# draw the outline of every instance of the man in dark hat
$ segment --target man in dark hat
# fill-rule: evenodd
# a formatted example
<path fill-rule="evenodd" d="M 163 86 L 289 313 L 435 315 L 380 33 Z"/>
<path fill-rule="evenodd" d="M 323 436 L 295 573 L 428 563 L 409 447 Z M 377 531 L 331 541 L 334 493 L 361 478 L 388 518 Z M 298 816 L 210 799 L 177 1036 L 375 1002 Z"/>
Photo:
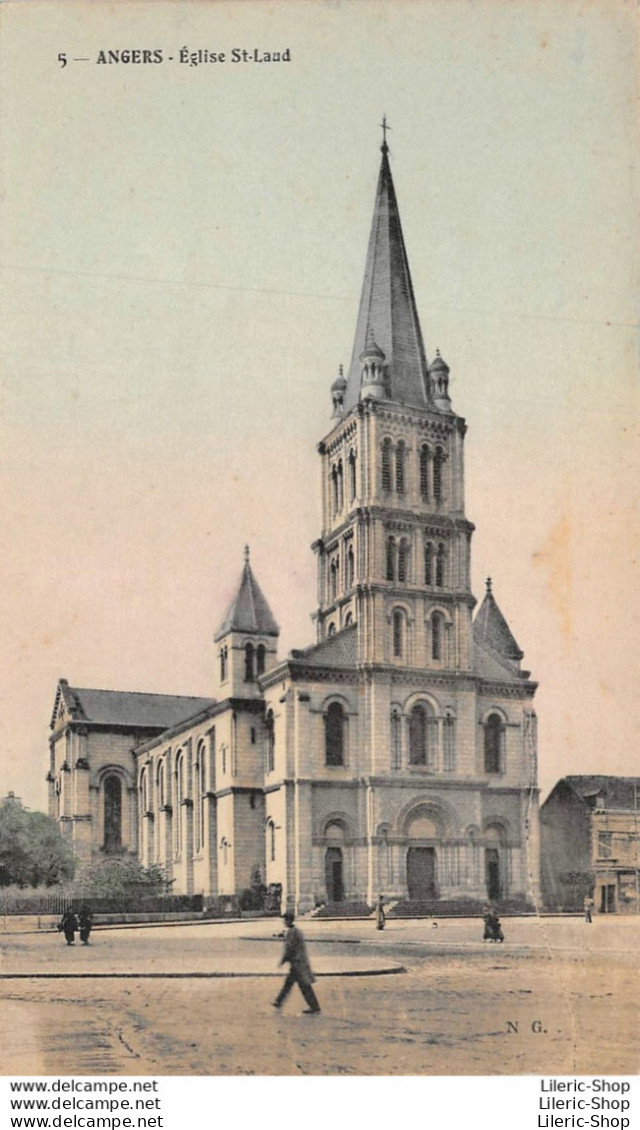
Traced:
<path fill-rule="evenodd" d="M 294 924 L 294 913 L 288 910 L 283 916 L 286 929 L 284 935 L 284 951 L 279 965 L 287 963 L 291 966 L 281 990 L 273 1004 L 277 1010 L 281 1007 L 293 986 L 297 983 L 308 1006 L 304 1011 L 307 1015 L 320 1013 L 321 1009 L 313 988 L 314 976 L 311 969 L 307 953 L 306 945 L 303 934 Z"/>
<path fill-rule="evenodd" d="M 78 923 L 76 915 L 72 908 L 67 908 L 64 912 L 57 928 L 64 933 L 66 944 L 72 946 L 75 942 L 75 933 L 78 928 Z"/>

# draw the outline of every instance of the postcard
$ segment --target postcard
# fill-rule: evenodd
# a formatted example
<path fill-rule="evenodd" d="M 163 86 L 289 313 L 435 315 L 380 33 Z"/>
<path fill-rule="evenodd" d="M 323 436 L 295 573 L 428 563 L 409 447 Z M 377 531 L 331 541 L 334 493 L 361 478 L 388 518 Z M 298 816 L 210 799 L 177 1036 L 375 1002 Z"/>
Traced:
<path fill-rule="evenodd" d="M 2 744 L 0 748 L 0 883 L 3 1076 L 45 1080 L 46 1126 L 163 1126 L 158 1078 L 323 1077 L 450 1079 L 535 1077 L 537 1125 L 630 1126 L 628 1079 L 637 1073 L 638 935 L 640 928 L 638 485 L 637 285 L 638 275 L 637 5 L 624 1 L 443 0 L 15 2 L 0 6 L 2 317 Z M 89 1081 L 108 1078 L 122 1090 L 96 1090 Z"/>

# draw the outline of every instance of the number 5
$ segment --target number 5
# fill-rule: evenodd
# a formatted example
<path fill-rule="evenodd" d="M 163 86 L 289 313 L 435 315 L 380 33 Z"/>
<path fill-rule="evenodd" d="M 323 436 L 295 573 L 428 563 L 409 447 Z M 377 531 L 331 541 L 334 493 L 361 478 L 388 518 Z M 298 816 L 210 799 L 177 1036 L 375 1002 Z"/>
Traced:
<path fill-rule="evenodd" d="M 67 64 L 67 58 L 65 53 L 59 53 L 58 56 L 58 60 L 62 68 L 64 68 Z"/>

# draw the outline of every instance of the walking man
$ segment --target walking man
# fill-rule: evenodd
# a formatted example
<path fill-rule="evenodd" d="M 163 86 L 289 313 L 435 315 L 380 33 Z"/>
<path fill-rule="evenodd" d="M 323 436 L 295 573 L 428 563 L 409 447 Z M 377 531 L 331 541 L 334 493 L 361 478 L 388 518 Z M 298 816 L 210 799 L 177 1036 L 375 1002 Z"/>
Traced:
<path fill-rule="evenodd" d="M 376 930 L 384 930 L 386 918 L 384 908 L 384 899 L 382 893 L 378 897 L 376 908 Z"/>
<path fill-rule="evenodd" d="M 293 986 L 297 983 L 308 1006 L 304 1011 L 307 1015 L 320 1013 L 321 1009 L 313 988 L 313 983 L 315 979 L 310 966 L 303 934 L 294 924 L 294 913 L 288 910 L 284 915 L 285 928 L 283 954 L 279 964 L 289 963 L 290 968 L 281 990 L 273 1004 L 277 1010 L 281 1007 Z"/>
<path fill-rule="evenodd" d="M 75 942 L 75 933 L 78 927 L 77 917 L 72 908 L 67 908 L 64 912 L 57 928 L 64 933 L 66 944 L 72 946 Z"/>

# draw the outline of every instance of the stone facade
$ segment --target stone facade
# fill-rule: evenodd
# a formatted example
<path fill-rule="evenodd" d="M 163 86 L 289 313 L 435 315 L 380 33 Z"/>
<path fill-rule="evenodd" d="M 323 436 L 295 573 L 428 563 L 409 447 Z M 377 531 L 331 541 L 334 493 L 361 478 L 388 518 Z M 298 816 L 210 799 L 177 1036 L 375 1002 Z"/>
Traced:
<path fill-rule="evenodd" d="M 81 733 L 57 720 L 53 728 L 51 774 L 53 811 L 70 822 L 85 854 L 104 849 L 102 778 L 117 773 L 128 802 L 121 819 L 120 844 L 164 868 L 175 892 L 233 895 L 248 887 L 256 867 L 266 883 L 281 883 L 285 903 L 304 912 L 323 902 L 374 901 L 380 891 L 394 900 L 538 898 L 538 815 L 535 685 L 521 668 L 522 654 L 495 600 L 490 582 L 476 620 L 469 572 L 473 524 L 466 518 L 464 492 L 464 420 L 453 412 L 448 390 L 449 368 L 439 355 L 427 365 L 388 158 L 384 144 L 351 366 L 332 385 L 333 424 L 319 446 L 322 483 L 321 533 L 314 545 L 319 575 L 315 644 L 278 659 L 278 627 L 246 559 L 236 595 L 215 637 L 215 699 L 199 701 L 198 709 L 152 731 L 112 728 L 101 746 L 92 730 L 85 758 L 75 751 Z M 71 788 L 63 777 L 63 764 L 74 775 L 84 760 L 95 796 L 88 804 L 80 776 Z M 78 699 L 102 693 L 75 691 Z"/>

